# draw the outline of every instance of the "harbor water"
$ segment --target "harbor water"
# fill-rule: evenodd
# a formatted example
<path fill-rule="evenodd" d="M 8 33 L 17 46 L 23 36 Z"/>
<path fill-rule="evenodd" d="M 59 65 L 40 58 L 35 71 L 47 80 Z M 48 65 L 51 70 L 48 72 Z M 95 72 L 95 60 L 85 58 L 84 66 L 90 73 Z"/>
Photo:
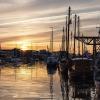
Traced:
<path fill-rule="evenodd" d="M 31 65 L 29 64 L 23 64 L 18 67 L 17 67 L 13 65 L 9 65 L 1 67 L 0 68 L 0 100 L 94 100 L 95 96 L 95 90 L 94 86 L 90 85 L 93 83 L 90 84 L 87 84 L 81 83 L 81 85 L 80 85 L 76 83 L 72 84 L 69 80 L 66 80 L 66 75 L 62 75 L 61 74 L 58 69 L 58 67 L 55 67 L 47 68 L 46 64 L 43 62 L 37 62 Z M 64 78 L 62 77 L 64 76 Z"/>

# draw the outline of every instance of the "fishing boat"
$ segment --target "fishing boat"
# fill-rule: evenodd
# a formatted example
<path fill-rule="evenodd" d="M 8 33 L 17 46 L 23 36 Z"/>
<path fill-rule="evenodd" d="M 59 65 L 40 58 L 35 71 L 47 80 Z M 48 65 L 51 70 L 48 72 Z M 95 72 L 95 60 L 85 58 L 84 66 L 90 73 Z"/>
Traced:
<path fill-rule="evenodd" d="M 85 58 L 81 57 L 83 58 L 73 58 L 72 61 L 72 66 L 70 72 L 70 77 L 71 81 L 78 82 L 89 81 L 90 83 L 93 79 L 93 65 L 92 67 L 93 63 L 93 60 L 91 59 Z"/>
<path fill-rule="evenodd" d="M 96 89 L 96 99 L 99 100 L 100 98 L 100 54 L 98 54 L 97 57 L 96 61 L 95 59 L 94 72 L 94 78 Z"/>

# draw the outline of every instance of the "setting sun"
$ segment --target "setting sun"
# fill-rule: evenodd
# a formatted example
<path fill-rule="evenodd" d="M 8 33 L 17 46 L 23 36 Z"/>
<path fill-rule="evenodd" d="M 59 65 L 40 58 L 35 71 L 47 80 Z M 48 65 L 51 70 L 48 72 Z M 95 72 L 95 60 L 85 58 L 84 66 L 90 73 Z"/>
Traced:
<path fill-rule="evenodd" d="M 31 49 L 30 48 L 30 44 L 32 44 L 28 41 L 22 41 L 17 44 L 19 44 L 19 48 L 24 51 L 27 50 Z"/>
<path fill-rule="evenodd" d="M 26 46 L 28 45 L 22 44 L 24 45 L 21 45 L 20 49 L 24 51 L 30 49 Z"/>

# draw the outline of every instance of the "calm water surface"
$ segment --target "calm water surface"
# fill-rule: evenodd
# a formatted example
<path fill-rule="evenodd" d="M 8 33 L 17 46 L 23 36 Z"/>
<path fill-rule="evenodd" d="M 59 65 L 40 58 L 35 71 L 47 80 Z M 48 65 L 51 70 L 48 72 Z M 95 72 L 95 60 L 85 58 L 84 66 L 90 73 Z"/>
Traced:
<path fill-rule="evenodd" d="M 68 82 L 64 79 L 66 78 L 62 78 L 61 74 L 58 70 L 57 68 L 51 69 L 52 68 L 47 68 L 46 64 L 38 62 L 32 65 L 22 65 L 18 68 L 13 68 L 15 67 L 11 66 L 0 68 L 0 100 L 95 100 L 93 99 L 95 95 L 94 88 L 87 87 L 83 88 L 76 87 L 78 86 L 76 85 L 70 85 L 70 82 Z M 88 97 L 84 98 L 82 98 L 86 96 Z"/>

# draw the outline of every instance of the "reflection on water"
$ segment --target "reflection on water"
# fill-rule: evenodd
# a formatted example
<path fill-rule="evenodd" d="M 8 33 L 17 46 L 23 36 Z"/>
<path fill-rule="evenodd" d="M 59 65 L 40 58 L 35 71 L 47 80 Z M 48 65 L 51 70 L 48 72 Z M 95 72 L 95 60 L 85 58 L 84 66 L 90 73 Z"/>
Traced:
<path fill-rule="evenodd" d="M 61 96 L 60 96 L 61 94 L 59 84 L 59 78 L 56 72 L 53 75 L 48 73 L 49 69 L 48 70 L 47 72 L 47 68 L 45 64 L 43 63 L 35 63 L 35 64 L 31 66 L 29 65 L 22 65 L 22 66 L 18 68 L 14 68 L 13 66 L 5 67 L 1 68 L 0 71 L 0 100 L 17 100 L 15 99 L 22 100 L 45 100 L 43 99 L 50 100 L 50 99 L 57 100 L 61 100 Z M 52 73 L 52 72 L 53 71 L 49 72 Z"/>
<path fill-rule="evenodd" d="M 57 66 L 47 66 L 47 72 L 49 76 L 50 80 L 50 87 L 51 99 L 52 100 L 54 99 L 54 88 L 53 90 L 54 86 L 53 83 L 54 79 L 53 81 L 53 76 L 56 72 L 57 70 Z"/>
<path fill-rule="evenodd" d="M 46 66 L 46 64 L 37 62 L 38 63 L 36 63 L 32 65 L 31 64 L 27 65 L 28 64 L 19 66 L 21 67 L 16 67 L 12 66 L 4 67 L 0 68 L 0 100 L 36 100 L 93 100 L 95 93 L 93 86 L 90 85 L 90 83 L 80 83 L 82 84 L 71 82 L 69 81 L 67 76 L 67 72 L 63 72 L 65 73 L 60 72 L 59 67 L 55 66 Z"/>

